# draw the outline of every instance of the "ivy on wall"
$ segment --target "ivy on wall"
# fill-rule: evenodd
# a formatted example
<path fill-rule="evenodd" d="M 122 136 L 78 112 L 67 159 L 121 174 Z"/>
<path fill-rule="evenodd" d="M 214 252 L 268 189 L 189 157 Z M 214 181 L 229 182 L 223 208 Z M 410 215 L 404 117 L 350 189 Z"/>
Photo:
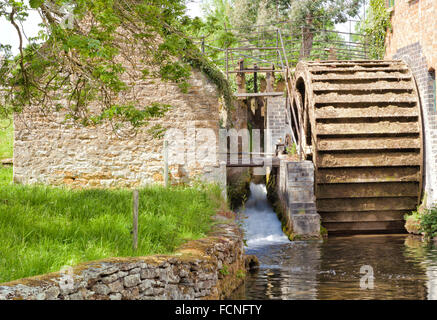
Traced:
<path fill-rule="evenodd" d="M 386 0 L 370 0 L 367 17 L 363 24 L 360 27 L 360 31 L 366 35 L 366 39 L 369 50 L 369 58 L 378 60 L 384 58 L 385 50 L 385 42 L 386 36 L 388 31 L 391 31 L 391 11 L 387 9 Z"/>

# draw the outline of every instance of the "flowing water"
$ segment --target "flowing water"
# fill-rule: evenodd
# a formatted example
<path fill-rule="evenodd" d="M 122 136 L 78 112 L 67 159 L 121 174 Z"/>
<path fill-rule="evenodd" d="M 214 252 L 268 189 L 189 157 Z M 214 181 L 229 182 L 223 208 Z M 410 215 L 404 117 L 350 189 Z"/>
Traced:
<path fill-rule="evenodd" d="M 240 213 L 246 232 L 247 245 L 246 254 L 255 254 L 260 260 L 259 270 L 247 275 L 246 284 L 234 294 L 233 299 L 433 299 L 437 299 L 437 246 L 425 244 L 408 235 L 373 235 L 332 237 L 324 241 L 298 241 L 290 242 L 282 232 L 280 223 L 267 200 L 265 186 L 252 184 L 250 197 L 246 204 L 245 209 Z"/>

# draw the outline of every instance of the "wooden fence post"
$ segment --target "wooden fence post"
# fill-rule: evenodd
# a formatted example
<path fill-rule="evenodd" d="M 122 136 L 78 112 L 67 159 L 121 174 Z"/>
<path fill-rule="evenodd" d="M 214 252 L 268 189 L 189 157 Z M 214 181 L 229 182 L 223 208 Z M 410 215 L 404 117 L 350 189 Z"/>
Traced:
<path fill-rule="evenodd" d="M 139 197 L 139 192 L 138 190 L 134 190 L 133 193 L 133 249 L 136 250 L 137 250 L 138 246 L 138 217 Z"/>
<path fill-rule="evenodd" d="M 166 139 L 164 142 L 164 151 L 163 149 L 164 155 L 164 179 L 165 187 L 167 188 L 169 185 L 169 174 L 168 157 L 168 142 Z"/>

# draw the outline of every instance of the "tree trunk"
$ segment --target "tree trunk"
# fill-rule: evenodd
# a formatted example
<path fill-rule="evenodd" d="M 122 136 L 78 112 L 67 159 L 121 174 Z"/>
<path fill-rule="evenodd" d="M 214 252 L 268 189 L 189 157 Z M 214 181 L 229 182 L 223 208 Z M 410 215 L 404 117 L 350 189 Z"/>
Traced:
<path fill-rule="evenodd" d="M 313 21 L 312 16 L 308 15 L 306 19 L 306 23 L 305 25 L 302 29 L 302 46 L 300 52 L 300 59 L 304 59 L 309 58 L 312 50 L 314 36 L 313 25 Z"/>

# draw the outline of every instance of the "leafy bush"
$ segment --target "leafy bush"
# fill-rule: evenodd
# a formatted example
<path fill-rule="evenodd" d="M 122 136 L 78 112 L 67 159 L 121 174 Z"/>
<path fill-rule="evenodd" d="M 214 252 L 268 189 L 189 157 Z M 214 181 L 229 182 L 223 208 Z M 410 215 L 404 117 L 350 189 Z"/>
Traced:
<path fill-rule="evenodd" d="M 390 19 L 391 15 L 390 11 L 386 7 L 385 0 L 370 0 L 367 18 L 366 19 L 363 24 L 361 24 L 359 28 L 359 32 L 365 34 L 367 39 L 367 43 L 369 46 L 369 54 L 371 59 L 383 59 L 385 51 L 385 42 L 387 30 L 391 30 L 391 23 Z"/>
<path fill-rule="evenodd" d="M 435 237 L 437 237 L 437 206 L 436 206 L 429 210 L 426 210 L 425 214 L 421 215 L 420 222 L 421 228 L 421 232 L 423 232 L 424 233 L 426 238 L 429 239 Z"/>

